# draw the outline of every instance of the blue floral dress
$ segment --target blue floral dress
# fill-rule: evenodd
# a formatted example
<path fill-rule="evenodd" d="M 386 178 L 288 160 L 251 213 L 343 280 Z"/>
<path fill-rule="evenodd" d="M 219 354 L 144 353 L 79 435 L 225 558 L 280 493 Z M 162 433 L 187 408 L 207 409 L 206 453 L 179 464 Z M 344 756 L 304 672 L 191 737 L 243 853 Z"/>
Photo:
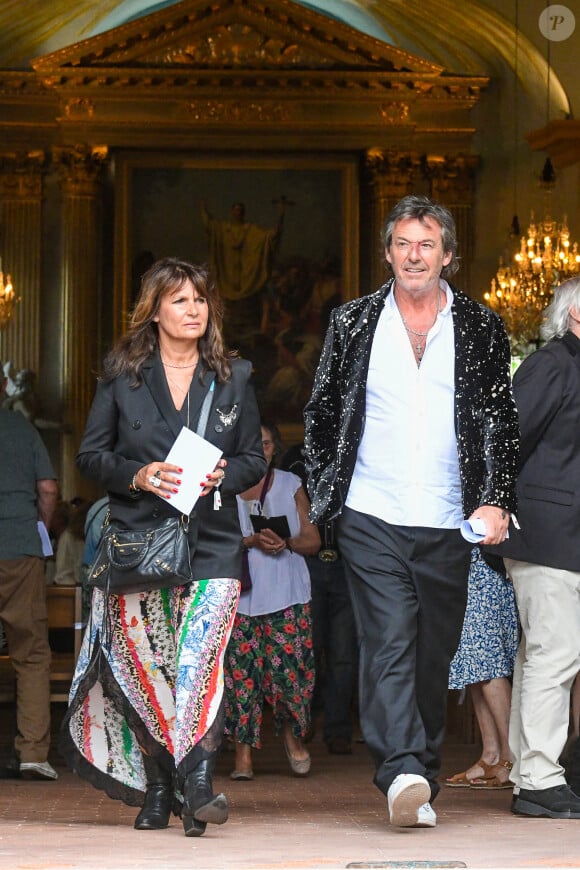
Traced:
<path fill-rule="evenodd" d="M 468 584 L 468 598 L 460 643 L 450 667 L 449 689 L 462 689 L 468 685 L 496 678 L 512 676 L 519 639 L 519 624 L 514 592 L 511 582 L 489 566 L 482 557 L 479 547 L 475 547 L 472 552 Z"/>

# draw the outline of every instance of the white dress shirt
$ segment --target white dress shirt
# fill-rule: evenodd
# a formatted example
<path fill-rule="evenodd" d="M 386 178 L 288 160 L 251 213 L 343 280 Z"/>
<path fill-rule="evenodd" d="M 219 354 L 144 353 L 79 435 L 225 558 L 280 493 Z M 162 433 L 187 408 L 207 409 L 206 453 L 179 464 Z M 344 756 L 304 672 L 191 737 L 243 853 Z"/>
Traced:
<path fill-rule="evenodd" d="M 379 518 L 393 525 L 439 528 L 458 528 L 463 520 L 459 466 L 454 421 L 454 331 L 451 310 L 453 295 L 447 283 L 441 281 L 446 297 L 446 303 L 429 332 L 421 362 L 418 366 L 393 293 L 387 296 L 373 340 L 366 389 L 366 421 L 346 502 L 347 507 Z"/>

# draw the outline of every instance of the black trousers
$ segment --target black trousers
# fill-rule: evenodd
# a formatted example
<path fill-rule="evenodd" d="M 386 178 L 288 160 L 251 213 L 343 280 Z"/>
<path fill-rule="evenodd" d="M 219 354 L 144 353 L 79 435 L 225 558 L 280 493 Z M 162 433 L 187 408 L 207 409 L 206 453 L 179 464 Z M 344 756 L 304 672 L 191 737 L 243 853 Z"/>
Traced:
<path fill-rule="evenodd" d="M 368 515 L 346 508 L 337 523 L 337 538 L 344 562 L 355 615 L 360 652 L 359 663 L 359 710 L 361 729 L 375 764 L 375 784 L 385 795 L 396 776 L 401 773 L 419 774 L 429 779 L 432 800 L 439 791 L 440 754 L 445 732 L 449 666 L 459 644 L 466 604 L 471 545 L 464 541 L 458 530 L 394 526 Z"/>

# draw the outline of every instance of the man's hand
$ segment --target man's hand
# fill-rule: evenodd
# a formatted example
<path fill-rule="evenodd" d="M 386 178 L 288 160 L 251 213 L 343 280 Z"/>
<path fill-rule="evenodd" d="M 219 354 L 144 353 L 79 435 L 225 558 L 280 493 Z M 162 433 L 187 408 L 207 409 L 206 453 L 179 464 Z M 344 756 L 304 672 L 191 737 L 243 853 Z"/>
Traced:
<path fill-rule="evenodd" d="M 479 543 L 490 545 L 496 545 L 502 543 L 506 538 L 510 516 L 508 511 L 498 507 L 489 505 L 482 505 L 473 512 L 469 519 L 471 521 L 477 518 L 483 521 L 487 532 L 486 537 Z"/>

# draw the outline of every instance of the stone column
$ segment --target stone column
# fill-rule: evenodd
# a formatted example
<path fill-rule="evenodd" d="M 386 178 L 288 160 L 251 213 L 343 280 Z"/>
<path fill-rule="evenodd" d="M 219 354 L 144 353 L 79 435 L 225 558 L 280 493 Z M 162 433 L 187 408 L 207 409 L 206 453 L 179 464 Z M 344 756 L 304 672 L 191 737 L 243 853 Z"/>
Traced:
<path fill-rule="evenodd" d="M 69 148 L 54 148 L 53 158 L 59 173 L 63 199 L 62 205 L 61 308 L 61 376 L 64 413 L 67 430 L 62 439 L 61 458 L 61 485 L 64 498 L 69 499 L 76 495 L 95 497 L 94 488 L 77 473 L 75 457 L 94 393 L 95 372 L 99 364 L 98 355 L 100 322 L 101 228 L 101 207 L 102 203 L 100 177 L 107 158 L 107 147 L 74 146 Z"/>
<path fill-rule="evenodd" d="M 428 155 L 423 162 L 423 171 L 430 184 L 430 196 L 448 207 L 455 219 L 461 268 L 451 280 L 467 293 L 475 298 L 481 298 L 482 294 L 480 288 L 471 288 L 471 265 L 474 247 L 473 204 L 474 179 L 479 160 L 476 155 L 458 155 L 452 156 Z"/>
<path fill-rule="evenodd" d="M 366 152 L 365 159 L 366 202 L 369 222 L 368 229 L 371 247 L 370 289 L 376 289 L 385 282 L 387 274 L 383 246 L 380 240 L 381 229 L 385 218 L 396 203 L 403 197 L 414 192 L 420 161 L 419 154 L 375 148 Z"/>
<path fill-rule="evenodd" d="M 10 273 L 16 294 L 19 298 L 12 321 L 6 327 L 1 337 L 0 358 L 3 362 L 10 360 L 16 369 L 29 368 L 39 374 L 40 348 L 40 305 L 42 182 L 42 175 L 45 163 L 44 151 L 23 152 L 0 153 L 0 178 L 2 209 L 0 252 L 3 259 L 2 266 L 4 273 Z"/>

